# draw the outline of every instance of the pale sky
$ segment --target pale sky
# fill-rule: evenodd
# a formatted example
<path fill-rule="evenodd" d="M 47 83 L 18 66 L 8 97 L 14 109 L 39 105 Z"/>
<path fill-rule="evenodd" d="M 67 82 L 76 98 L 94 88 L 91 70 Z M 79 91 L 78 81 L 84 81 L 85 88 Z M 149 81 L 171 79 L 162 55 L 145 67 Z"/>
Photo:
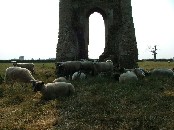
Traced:
<path fill-rule="evenodd" d="M 36 59 L 41 58 L 41 59 L 56 58 L 56 48 L 58 40 L 59 16 L 59 0 L 0 0 L 0 60 L 16 58 L 19 58 L 19 56 L 24 56 L 26 60 L 32 58 Z M 151 48 L 155 45 L 157 45 L 157 58 L 173 58 L 174 56 L 174 0 L 132 0 L 132 11 L 137 43 L 139 54 L 139 59 L 143 59 L 154 58 L 149 48 Z M 104 44 L 104 22 L 101 15 L 94 14 L 90 16 L 90 32 L 89 55 L 90 58 L 96 58 L 103 52 Z M 96 39 L 92 38 L 94 37 L 99 37 Z M 99 49 L 99 51 L 96 50 Z"/>

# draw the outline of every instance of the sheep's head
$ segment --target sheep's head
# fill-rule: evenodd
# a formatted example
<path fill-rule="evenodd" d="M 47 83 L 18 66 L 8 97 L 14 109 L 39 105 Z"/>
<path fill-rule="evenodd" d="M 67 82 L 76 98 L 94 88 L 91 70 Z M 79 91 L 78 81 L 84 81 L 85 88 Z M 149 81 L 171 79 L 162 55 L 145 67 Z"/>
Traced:
<path fill-rule="evenodd" d="M 44 83 L 43 81 L 33 81 L 33 86 L 32 84 L 33 90 L 34 92 L 41 91 L 42 87 L 43 87 Z"/>
<path fill-rule="evenodd" d="M 58 72 L 59 76 L 65 76 L 66 69 L 65 69 L 63 64 L 62 64 L 58 66 Z"/>
<path fill-rule="evenodd" d="M 138 76 L 136 77 L 143 78 L 145 77 L 145 74 L 141 69 L 137 68 L 136 68 L 132 71 Z"/>

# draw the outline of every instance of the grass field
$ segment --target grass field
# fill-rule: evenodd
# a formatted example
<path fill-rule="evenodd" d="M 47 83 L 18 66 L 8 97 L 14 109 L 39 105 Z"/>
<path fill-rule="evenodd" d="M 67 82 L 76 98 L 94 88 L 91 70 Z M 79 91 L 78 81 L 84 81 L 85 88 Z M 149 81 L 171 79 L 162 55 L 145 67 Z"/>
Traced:
<path fill-rule="evenodd" d="M 58 99 L 47 101 L 43 100 L 40 93 L 34 93 L 30 85 L 27 87 L 22 87 L 17 83 L 12 89 L 9 85 L 2 83 L 0 86 L 0 130 L 39 130 L 49 129 L 52 130 L 120 130 L 174 130 L 174 79 L 157 79 L 150 77 L 148 77 L 136 83 L 126 84 L 120 84 L 112 78 L 91 77 L 83 81 L 70 81 L 75 87 L 76 91 L 74 95 L 69 97 L 62 97 Z M 55 73 L 55 67 L 54 63 L 45 63 L 44 66 L 40 63 L 36 63 L 35 66 L 36 73 L 34 77 L 45 82 L 51 82 L 56 78 Z M 148 70 L 155 68 L 174 68 L 174 63 L 160 62 L 138 62 L 139 66 Z M 0 66 L 0 76 L 4 77 L 5 69 L 12 65 L 7 63 L 2 63 Z"/>

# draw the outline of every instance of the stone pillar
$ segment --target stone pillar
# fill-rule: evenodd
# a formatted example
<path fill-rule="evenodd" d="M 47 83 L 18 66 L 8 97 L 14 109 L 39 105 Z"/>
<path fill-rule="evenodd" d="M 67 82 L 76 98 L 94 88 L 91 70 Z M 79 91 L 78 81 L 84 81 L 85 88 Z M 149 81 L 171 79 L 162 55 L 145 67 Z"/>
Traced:
<path fill-rule="evenodd" d="M 76 60 L 78 56 L 78 45 L 76 35 L 74 31 L 72 26 L 73 16 L 71 1 L 72 0 L 60 0 L 59 5 L 59 32 L 57 48 L 56 59 L 58 61 Z"/>
<path fill-rule="evenodd" d="M 121 37 L 119 45 L 119 63 L 121 67 L 129 68 L 133 68 L 137 67 L 138 56 L 137 41 L 136 43 L 135 31 L 133 22 L 132 13 L 131 0 L 121 0 L 121 27 L 122 25 L 120 32 L 121 30 Z"/>

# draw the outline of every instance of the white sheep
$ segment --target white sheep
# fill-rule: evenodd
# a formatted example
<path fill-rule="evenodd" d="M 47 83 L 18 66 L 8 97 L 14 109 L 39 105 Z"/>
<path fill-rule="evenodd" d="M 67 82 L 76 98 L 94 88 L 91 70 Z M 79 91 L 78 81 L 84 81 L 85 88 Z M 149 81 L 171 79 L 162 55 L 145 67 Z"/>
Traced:
<path fill-rule="evenodd" d="M 94 65 L 94 73 L 95 75 L 100 73 L 103 72 L 107 72 L 108 74 L 108 72 L 112 73 L 113 71 L 113 63 L 111 62 L 95 62 Z"/>
<path fill-rule="evenodd" d="M 58 82 L 67 82 L 66 78 L 64 77 L 58 77 L 60 78 L 56 78 L 53 82 L 53 83 Z"/>
<path fill-rule="evenodd" d="M 18 67 L 25 68 L 31 71 L 32 75 L 34 72 L 34 64 L 32 63 L 13 63 L 14 68 L 15 67 Z"/>
<path fill-rule="evenodd" d="M 162 68 L 157 68 L 159 69 L 155 69 L 150 72 L 152 76 L 157 77 L 155 78 L 166 77 L 174 77 L 174 71 L 173 73 L 172 69 Z"/>
<path fill-rule="evenodd" d="M 119 80 L 120 83 L 135 82 L 139 80 L 137 79 L 143 79 L 145 77 L 145 73 L 140 69 L 142 68 L 136 68 L 134 69 L 130 69 L 130 71 L 126 71 L 126 72 L 120 75 Z"/>
<path fill-rule="evenodd" d="M 33 88 L 34 92 L 40 91 L 41 92 L 44 99 L 48 100 L 57 98 L 63 96 L 68 96 L 72 95 L 75 91 L 75 89 L 73 85 L 71 83 L 61 82 L 50 83 L 44 84 L 44 82 L 40 81 L 35 81 L 37 82 L 33 82 Z"/>
<path fill-rule="evenodd" d="M 81 80 L 86 78 L 86 75 L 82 72 L 75 72 L 72 76 L 72 80 L 76 80 L 81 79 Z"/>
<path fill-rule="evenodd" d="M 34 78 L 29 70 L 25 68 L 17 67 L 10 67 L 6 69 L 5 76 L 5 82 L 7 83 L 11 83 L 12 85 L 13 86 L 15 82 L 24 83 L 29 83 L 36 80 L 34 79 L 36 78 Z"/>
<path fill-rule="evenodd" d="M 119 83 L 127 83 L 134 82 L 138 81 L 138 78 L 136 74 L 132 71 L 127 71 L 127 72 L 120 75 L 119 79 Z"/>

